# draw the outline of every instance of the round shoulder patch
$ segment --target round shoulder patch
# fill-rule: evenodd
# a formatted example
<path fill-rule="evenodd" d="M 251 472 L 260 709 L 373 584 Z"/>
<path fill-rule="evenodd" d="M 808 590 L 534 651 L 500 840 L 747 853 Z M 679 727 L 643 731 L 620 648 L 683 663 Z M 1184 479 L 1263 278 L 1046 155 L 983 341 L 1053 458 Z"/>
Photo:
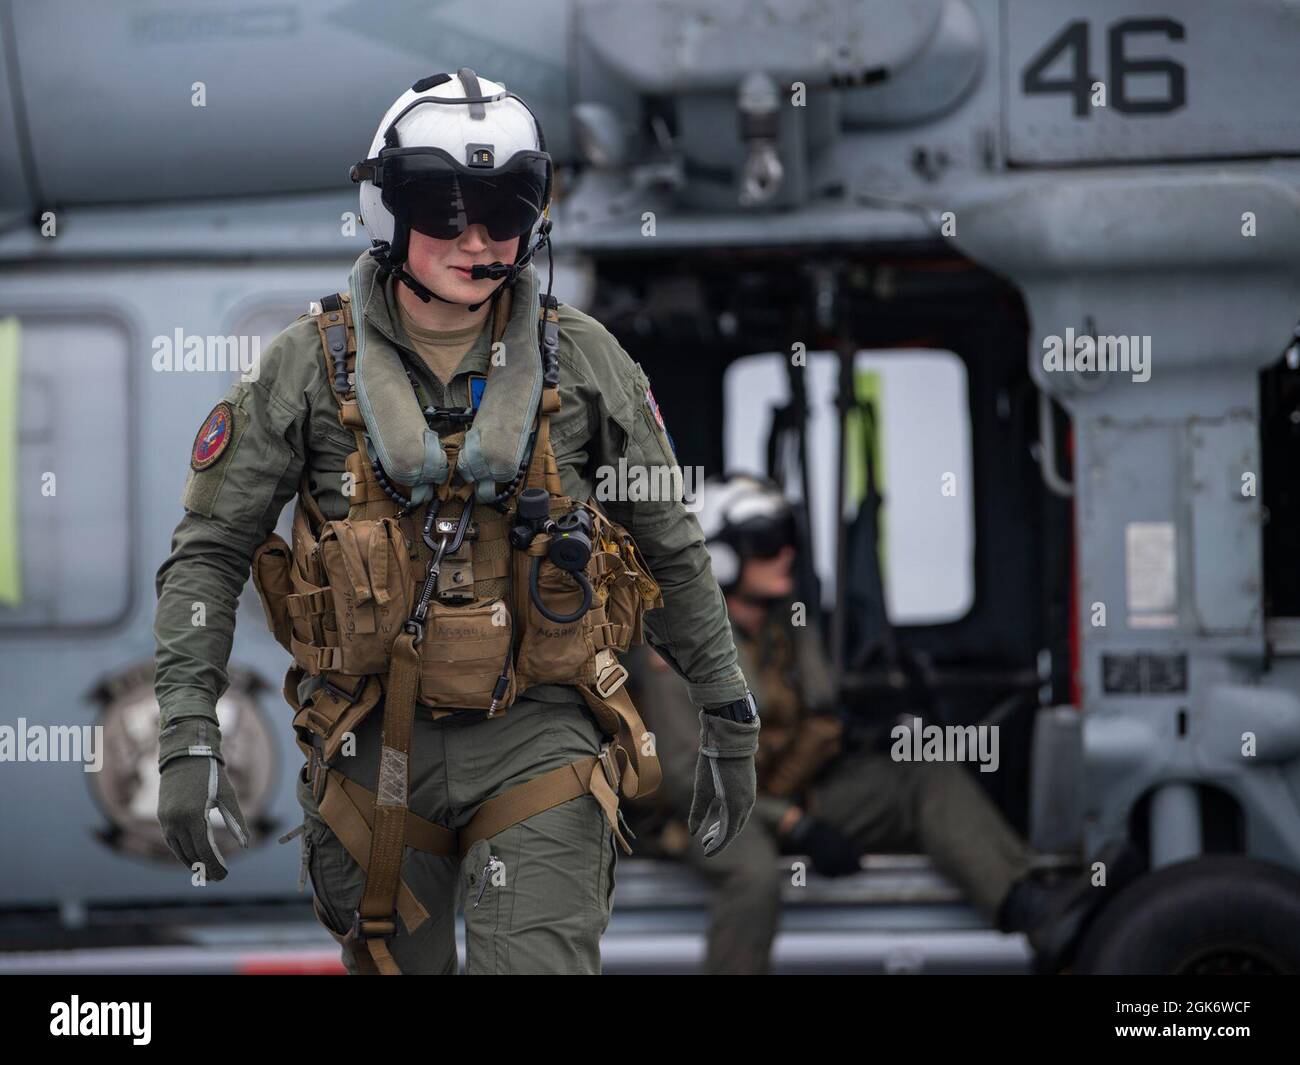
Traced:
<path fill-rule="evenodd" d="M 191 458 L 191 468 L 196 471 L 201 471 L 213 465 L 224 452 L 232 437 L 234 426 L 234 412 L 230 403 L 222 401 L 215 406 L 203 423 L 194 441 Z"/>

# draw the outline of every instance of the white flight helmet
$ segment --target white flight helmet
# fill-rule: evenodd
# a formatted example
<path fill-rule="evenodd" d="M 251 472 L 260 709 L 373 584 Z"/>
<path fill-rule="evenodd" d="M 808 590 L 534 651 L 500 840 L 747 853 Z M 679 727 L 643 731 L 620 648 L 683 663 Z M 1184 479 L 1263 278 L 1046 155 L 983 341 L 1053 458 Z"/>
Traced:
<path fill-rule="evenodd" d="M 526 103 L 499 84 L 476 76 L 468 67 L 453 75 L 442 73 L 418 81 L 387 110 L 371 143 L 368 158 L 352 166 L 351 179 L 360 184 L 360 210 L 381 267 L 409 285 L 422 299 L 439 298 L 404 271 L 411 229 L 442 239 L 454 239 L 470 224 L 483 223 L 494 241 L 523 236 L 513 264 L 493 264 L 483 276 L 500 277 L 510 284 L 545 240 L 550 224 L 544 217 L 552 188 L 553 166 L 540 125 Z"/>
<path fill-rule="evenodd" d="M 774 557 L 784 546 L 797 544 L 797 527 L 793 511 L 779 487 L 769 479 L 742 474 L 709 479 L 704 485 L 698 519 L 705 537 L 715 579 L 724 592 L 730 592 L 739 580 L 743 561 L 750 557 Z"/>

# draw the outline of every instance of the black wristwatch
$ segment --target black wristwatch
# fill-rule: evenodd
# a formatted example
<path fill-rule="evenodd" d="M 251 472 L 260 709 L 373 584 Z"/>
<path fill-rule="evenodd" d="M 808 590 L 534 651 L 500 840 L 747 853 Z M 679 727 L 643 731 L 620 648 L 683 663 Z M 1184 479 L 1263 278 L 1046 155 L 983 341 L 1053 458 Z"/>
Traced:
<path fill-rule="evenodd" d="M 728 719 L 739 723 L 750 724 L 757 720 L 758 716 L 756 700 L 751 692 L 747 690 L 744 697 L 731 703 L 716 707 L 707 707 L 702 710 L 707 715 Z"/>

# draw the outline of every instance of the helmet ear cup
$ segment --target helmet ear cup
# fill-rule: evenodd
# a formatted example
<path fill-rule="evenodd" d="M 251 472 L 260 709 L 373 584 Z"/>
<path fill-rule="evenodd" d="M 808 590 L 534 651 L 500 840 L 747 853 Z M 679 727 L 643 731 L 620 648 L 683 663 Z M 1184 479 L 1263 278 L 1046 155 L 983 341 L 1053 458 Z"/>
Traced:
<path fill-rule="evenodd" d="M 718 585 L 725 591 L 739 579 L 741 561 L 737 552 L 730 544 L 720 540 L 706 542 L 706 548 L 710 556 L 713 573 Z"/>

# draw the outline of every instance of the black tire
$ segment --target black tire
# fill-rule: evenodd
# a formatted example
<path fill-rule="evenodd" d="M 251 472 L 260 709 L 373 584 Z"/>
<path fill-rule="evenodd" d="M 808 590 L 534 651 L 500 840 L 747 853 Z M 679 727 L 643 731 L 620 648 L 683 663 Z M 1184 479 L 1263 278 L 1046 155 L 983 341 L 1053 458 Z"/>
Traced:
<path fill-rule="evenodd" d="M 1172 974 L 1187 975 L 1300 973 L 1300 875 L 1270 863 L 1240 856 L 1208 856 L 1162 868 L 1132 883 L 1104 908 L 1086 935 L 1073 968 L 1075 972 L 1093 974 Z"/>

